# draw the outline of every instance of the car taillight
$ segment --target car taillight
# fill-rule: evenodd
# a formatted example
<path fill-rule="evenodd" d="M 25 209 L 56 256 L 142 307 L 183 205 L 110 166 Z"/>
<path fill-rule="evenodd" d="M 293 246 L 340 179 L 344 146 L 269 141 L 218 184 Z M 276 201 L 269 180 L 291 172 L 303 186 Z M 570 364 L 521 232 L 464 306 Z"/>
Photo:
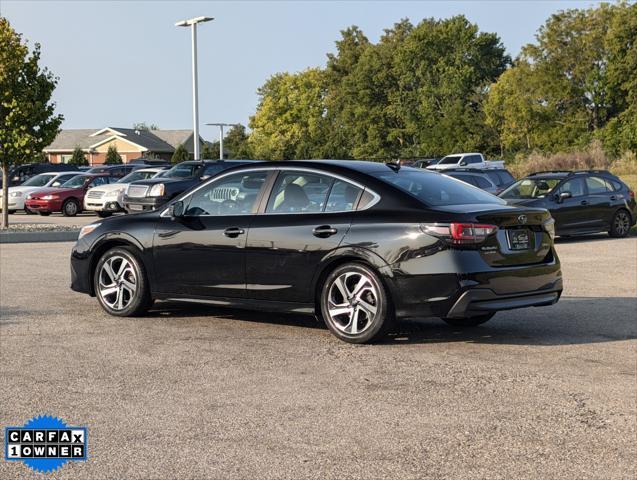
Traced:
<path fill-rule="evenodd" d="M 543 223 L 543 227 L 545 231 L 549 234 L 550 238 L 553 239 L 555 238 L 555 219 L 551 218 L 549 219 Z"/>
<path fill-rule="evenodd" d="M 635 195 L 634 191 L 630 190 L 629 190 L 628 194 L 631 199 L 635 199 Z"/>
<path fill-rule="evenodd" d="M 478 244 L 483 242 L 488 236 L 496 232 L 498 227 L 494 225 L 467 223 L 454 223 L 447 224 L 424 224 L 420 226 L 424 232 L 443 239 L 454 245 Z"/>

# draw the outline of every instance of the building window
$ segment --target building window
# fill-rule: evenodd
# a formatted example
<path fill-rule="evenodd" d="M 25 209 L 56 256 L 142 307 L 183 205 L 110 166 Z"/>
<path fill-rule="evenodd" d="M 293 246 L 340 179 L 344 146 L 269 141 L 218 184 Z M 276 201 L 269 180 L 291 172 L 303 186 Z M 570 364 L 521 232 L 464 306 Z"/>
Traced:
<path fill-rule="evenodd" d="M 60 163 L 67 164 L 69 163 L 72 157 L 72 154 L 62 154 L 58 157 L 60 158 Z"/>

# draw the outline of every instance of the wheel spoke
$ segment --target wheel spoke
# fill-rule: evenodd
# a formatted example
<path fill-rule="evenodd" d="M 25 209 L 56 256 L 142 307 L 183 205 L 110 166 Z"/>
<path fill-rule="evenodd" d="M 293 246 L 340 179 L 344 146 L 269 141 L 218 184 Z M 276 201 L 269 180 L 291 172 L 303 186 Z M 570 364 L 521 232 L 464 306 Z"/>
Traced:
<path fill-rule="evenodd" d="M 352 295 L 359 295 L 369 282 L 369 280 L 365 277 L 361 275 L 359 282 L 357 284 L 352 292 Z"/>
<path fill-rule="evenodd" d="M 346 303 L 346 306 L 340 306 L 329 310 L 330 315 L 333 317 L 347 313 L 351 316 L 352 308 L 348 305 Z"/>
<path fill-rule="evenodd" d="M 359 307 L 355 307 L 349 324 L 349 332 L 347 333 L 355 334 L 359 333 L 358 332 L 358 321 L 360 309 Z M 347 327 L 346 325 L 346 329 L 347 331 Z"/>
<path fill-rule="evenodd" d="M 366 301 L 361 299 L 359 302 L 359 308 L 363 310 L 367 315 L 369 320 L 371 320 L 376 313 L 377 312 L 377 308 L 376 306 L 371 304 Z"/>
<path fill-rule="evenodd" d="M 109 261 L 105 262 L 102 268 L 104 273 L 106 273 L 113 284 L 114 282 L 115 284 L 116 274 L 113 272 L 112 267 L 110 259 Z"/>
<path fill-rule="evenodd" d="M 114 293 L 118 291 L 118 287 L 116 286 L 109 286 L 111 287 L 106 287 L 101 290 L 100 292 L 103 298 Z"/>
<path fill-rule="evenodd" d="M 346 286 L 343 280 L 343 277 L 339 277 L 335 280 L 334 285 L 335 285 L 342 296 L 343 300 L 347 301 L 349 296 Z"/>

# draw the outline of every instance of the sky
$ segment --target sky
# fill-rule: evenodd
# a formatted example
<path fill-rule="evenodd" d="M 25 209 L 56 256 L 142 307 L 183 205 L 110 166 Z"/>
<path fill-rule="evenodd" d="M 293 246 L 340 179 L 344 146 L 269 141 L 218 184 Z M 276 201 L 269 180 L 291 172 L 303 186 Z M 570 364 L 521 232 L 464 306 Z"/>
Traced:
<path fill-rule="evenodd" d="M 219 122 L 247 124 L 257 105 L 257 89 L 274 73 L 325 65 L 327 52 L 333 52 L 341 30 L 352 25 L 358 25 L 372 42 L 376 42 L 385 29 L 405 17 L 415 24 L 424 18 L 445 18 L 462 13 L 483 31 L 498 33 L 510 56 L 517 55 L 522 45 L 533 41 L 537 30 L 551 14 L 563 9 L 593 7 L 597 2 L 585 1 L 236 1 L 228 2 L 200 1 L 34 1 L 0 0 L 0 12 L 29 43 L 39 42 L 42 46 L 42 62 L 60 79 L 54 95 L 58 112 L 65 116 L 63 128 L 131 127 L 136 122 L 154 123 L 161 128 L 192 128 L 191 38 L 189 29 L 174 27 L 176 21 L 203 15 L 214 17 L 214 21 L 198 26 L 199 94 L 200 124 Z M 216 127 L 202 126 L 200 132 L 205 138 L 213 140 L 218 136 Z"/>

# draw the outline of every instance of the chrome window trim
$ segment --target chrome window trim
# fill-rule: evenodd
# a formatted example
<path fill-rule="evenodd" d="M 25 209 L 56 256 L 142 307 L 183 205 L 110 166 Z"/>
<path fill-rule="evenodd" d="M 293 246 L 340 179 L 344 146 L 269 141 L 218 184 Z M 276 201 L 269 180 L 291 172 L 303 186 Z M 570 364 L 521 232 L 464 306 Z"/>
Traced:
<path fill-rule="evenodd" d="M 218 175 L 194 189 L 173 199 L 170 203 L 180 201 L 194 194 L 199 190 L 218 180 L 230 175 L 248 172 L 290 171 L 305 172 L 329 176 L 336 179 L 343 181 L 370 193 L 374 198 L 366 207 L 359 210 L 351 210 L 322 212 L 270 212 L 229 215 L 230 216 L 267 215 L 318 215 L 338 213 L 347 213 L 367 210 L 378 203 L 381 199 L 379 194 L 357 182 L 341 175 L 323 171 L 319 169 L 308 167 L 289 167 L 272 166 L 270 167 L 256 167 L 244 170 L 224 173 Z M 167 218 L 170 205 L 161 212 L 160 217 Z M 219 217 L 219 215 L 200 215 L 197 217 Z"/>

